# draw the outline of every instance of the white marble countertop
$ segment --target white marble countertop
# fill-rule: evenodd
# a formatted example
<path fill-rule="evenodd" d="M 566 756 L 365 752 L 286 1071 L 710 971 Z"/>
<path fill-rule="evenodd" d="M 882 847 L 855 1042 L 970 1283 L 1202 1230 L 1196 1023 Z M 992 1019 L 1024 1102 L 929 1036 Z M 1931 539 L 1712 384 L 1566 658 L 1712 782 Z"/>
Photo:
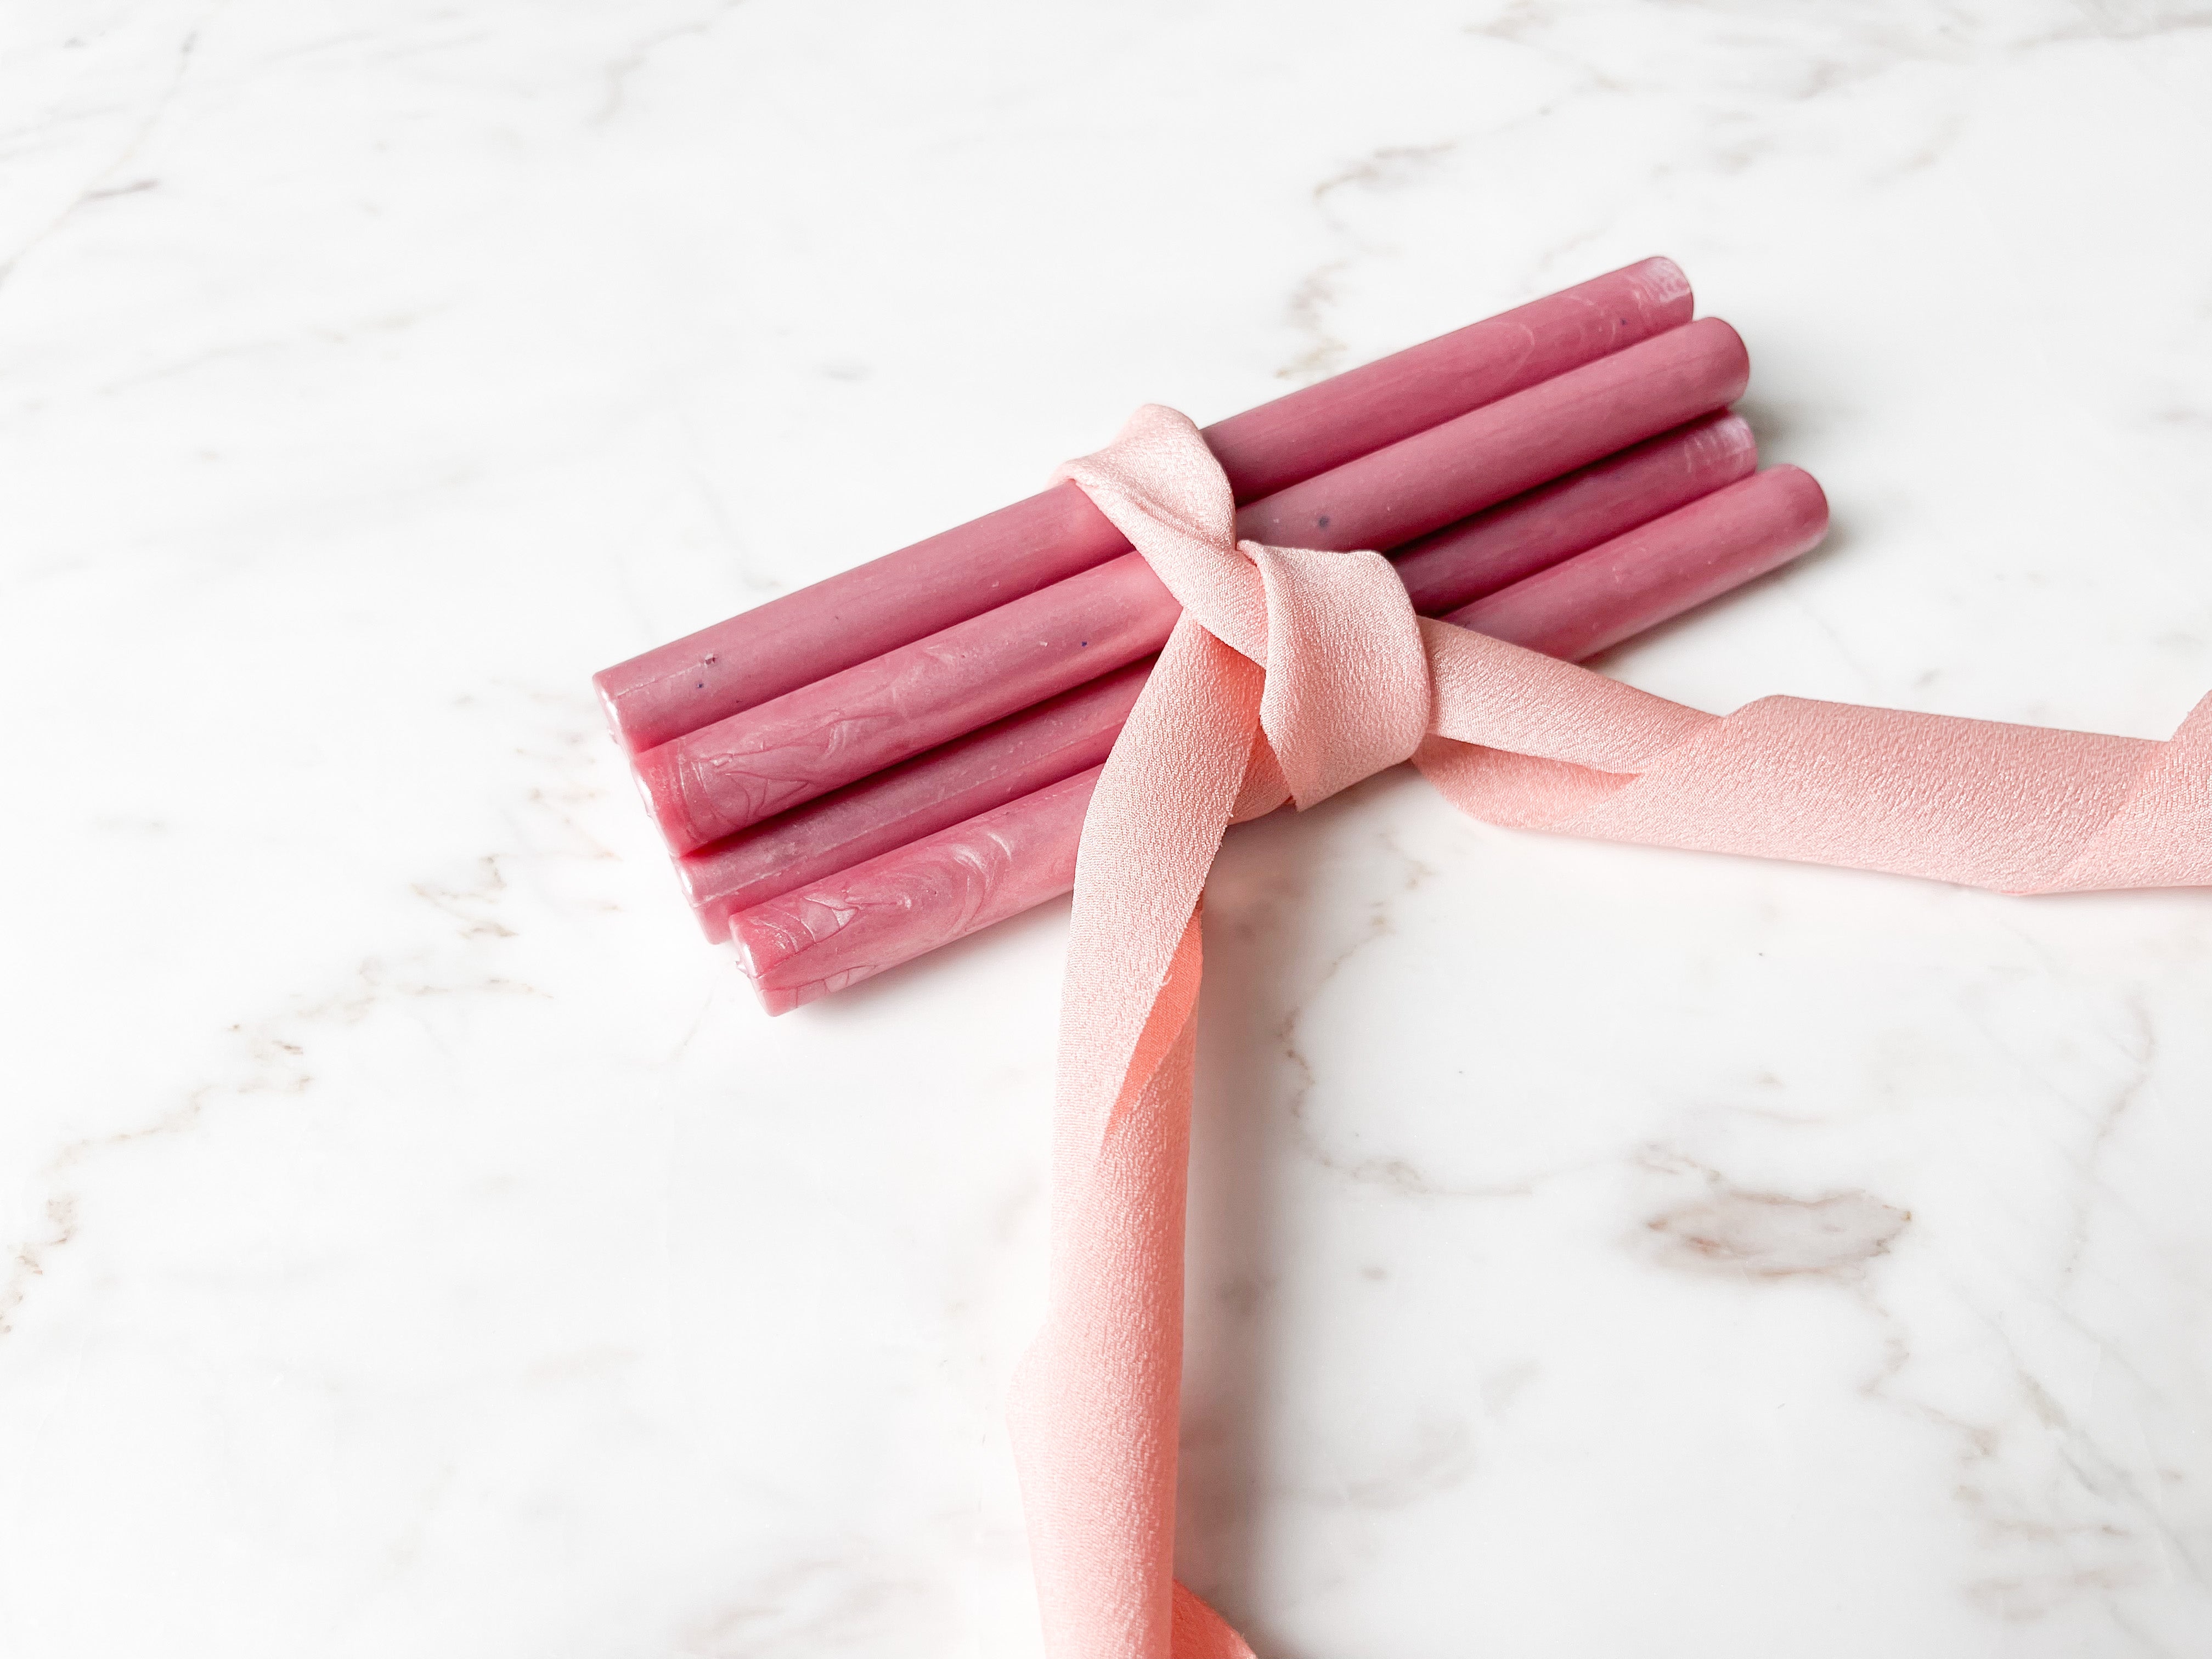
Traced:
<path fill-rule="evenodd" d="M 1150 398 L 1207 417 L 1649 252 L 1672 253 L 1750 341 L 1765 453 L 1813 469 L 1837 512 L 1822 553 L 1605 665 L 1634 683 L 1715 709 L 1776 690 L 2162 737 L 2212 679 L 2212 15 L 2187 0 L 1118 4 L 50 0 L 0 15 L 0 474 L 5 474 L 9 1061 L 0 1156 L 0 1652 L 13 1659 L 899 1659 L 1034 1654 L 1034 1613 L 1000 1410 L 1040 1308 L 1048 1075 L 1063 908 L 774 1023 L 691 927 L 588 693 L 592 669 L 1023 494 Z M 1196 1169 L 1182 1570 L 1273 1659 L 2212 1655 L 2212 894 L 2014 901 L 1871 876 L 1589 845 L 1478 827 L 1397 773 L 1306 815 L 1237 833 L 1212 886 Z"/>

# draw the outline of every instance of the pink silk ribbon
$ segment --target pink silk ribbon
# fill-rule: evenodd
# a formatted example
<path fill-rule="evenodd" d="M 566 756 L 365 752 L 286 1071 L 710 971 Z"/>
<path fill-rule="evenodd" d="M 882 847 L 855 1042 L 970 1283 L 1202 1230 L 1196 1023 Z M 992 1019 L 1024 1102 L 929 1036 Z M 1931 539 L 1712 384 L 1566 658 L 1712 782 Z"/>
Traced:
<path fill-rule="evenodd" d="M 1203 885 L 1225 826 L 1293 800 L 1302 808 L 1409 757 L 1463 811 L 1496 823 L 1605 839 L 1869 868 L 2017 893 L 2212 884 L 2212 696 L 2165 743 L 1776 697 L 1717 718 L 1520 647 L 1414 615 L 1390 564 L 1377 554 L 1276 548 L 1236 539 L 1230 485 L 1193 424 L 1176 410 L 1146 405 L 1109 448 L 1063 468 L 1157 571 L 1185 610 L 1103 772 L 1083 828 L 1066 969 L 1054 1121 L 1048 1306 L 1045 1327 L 1017 1372 L 1010 1413 L 1050 1659 L 1253 1659 L 1246 1643 L 1172 1574 L 1186 1179 Z"/>

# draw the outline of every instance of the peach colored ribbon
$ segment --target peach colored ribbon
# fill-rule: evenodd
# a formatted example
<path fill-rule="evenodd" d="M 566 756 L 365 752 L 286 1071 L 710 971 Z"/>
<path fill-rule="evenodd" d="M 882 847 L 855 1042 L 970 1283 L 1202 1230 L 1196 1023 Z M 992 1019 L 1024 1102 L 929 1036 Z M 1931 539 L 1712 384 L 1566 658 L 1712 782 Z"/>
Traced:
<path fill-rule="evenodd" d="M 1414 616 L 1390 564 L 1379 556 L 1239 544 L 1228 483 L 1192 422 L 1173 410 L 1145 406 L 1109 448 L 1062 469 L 1130 538 L 1185 610 L 1103 771 L 1083 827 L 1065 988 L 1054 1128 L 1048 1309 L 1045 1328 L 1016 1376 L 1011 1417 L 1050 1659 L 1252 1659 L 1244 1641 L 1172 1575 L 1186 1171 L 1203 884 L 1225 826 L 1294 799 L 1301 808 L 1408 757 L 1462 809 L 1488 821 L 1591 837 L 1872 868 L 2017 893 L 2212 883 L 2212 696 L 2166 744 L 1776 697 L 1716 718 L 1512 645 Z"/>

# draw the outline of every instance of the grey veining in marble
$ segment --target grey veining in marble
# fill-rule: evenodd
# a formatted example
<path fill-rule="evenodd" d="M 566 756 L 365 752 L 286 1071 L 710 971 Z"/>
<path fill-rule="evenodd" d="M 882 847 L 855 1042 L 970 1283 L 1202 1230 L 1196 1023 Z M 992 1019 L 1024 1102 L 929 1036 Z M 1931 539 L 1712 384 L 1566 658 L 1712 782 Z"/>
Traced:
<path fill-rule="evenodd" d="M 1761 442 L 1826 484 L 1838 531 L 1823 552 L 1604 665 L 1637 684 L 1716 709 L 1775 691 L 2163 736 L 2212 680 L 2212 12 L 2183 0 L 1122 4 L 41 0 L 0 14 L 0 670 L 8 704 L 8 1083 L 0 1138 L 0 1655 L 369 1659 L 1014 1659 L 1037 1650 L 1000 1402 L 1038 1314 L 1059 913 L 1048 909 L 774 1023 L 694 931 L 589 697 L 592 669 L 1027 492 L 1150 398 L 1207 417 L 1650 252 L 1674 255 L 1751 343 Z M 1401 775 L 1234 836 L 1212 887 L 1194 1193 L 1182 1568 L 1274 1658 L 2175 1658 L 2212 1653 L 2212 896 L 2188 892 L 2018 902 L 1875 877 L 1571 843 L 1483 829 Z"/>

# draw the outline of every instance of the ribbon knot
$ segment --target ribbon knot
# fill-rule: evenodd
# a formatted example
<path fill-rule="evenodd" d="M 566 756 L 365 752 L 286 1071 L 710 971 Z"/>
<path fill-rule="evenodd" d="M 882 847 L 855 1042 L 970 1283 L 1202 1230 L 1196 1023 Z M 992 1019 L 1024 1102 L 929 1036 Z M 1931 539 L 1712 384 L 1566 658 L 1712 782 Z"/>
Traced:
<path fill-rule="evenodd" d="M 1394 567 L 1377 552 L 1282 548 L 1237 538 L 1231 487 L 1194 422 L 1175 410 L 1151 404 L 1137 410 L 1112 447 L 1060 468 L 1124 534 L 1184 608 L 1185 617 L 1264 671 L 1258 719 L 1266 746 L 1255 757 L 1241 817 L 1281 804 L 1282 795 L 1260 808 L 1270 787 L 1279 787 L 1302 809 L 1411 757 L 1430 729 L 1431 676 L 1417 619 Z"/>
<path fill-rule="evenodd" d="M 1607 839 L 1874 868 L 2013 892 L 2212 884 L 2212 697 L 2166 744 L 1774 697 L 1718 719 L 1521 648 L 1414 615 L 1391 567 L 1376 553 L 1284 549 L 1237 540 L 1230 486 L 1193 424 L 1174 410 L 1146 406 L 1111 447 L 1064 468 L 1147 560 L 1186 608 L 1100 775 L 1082 831 L 1065 985 L 1054 1140 L 1052 1234 L 1046 1324 L 1016 1376 L 1010 1412 L 1049 1659 L 1253 1659 L 1236 1632 L 1172 1578 L 1186 1158 L 1200 957 L 1198 900 L 1225 825 L 1296 799 L 1303 807 L 1407 757 L 1463 811 L 1492 822 Z"/>

